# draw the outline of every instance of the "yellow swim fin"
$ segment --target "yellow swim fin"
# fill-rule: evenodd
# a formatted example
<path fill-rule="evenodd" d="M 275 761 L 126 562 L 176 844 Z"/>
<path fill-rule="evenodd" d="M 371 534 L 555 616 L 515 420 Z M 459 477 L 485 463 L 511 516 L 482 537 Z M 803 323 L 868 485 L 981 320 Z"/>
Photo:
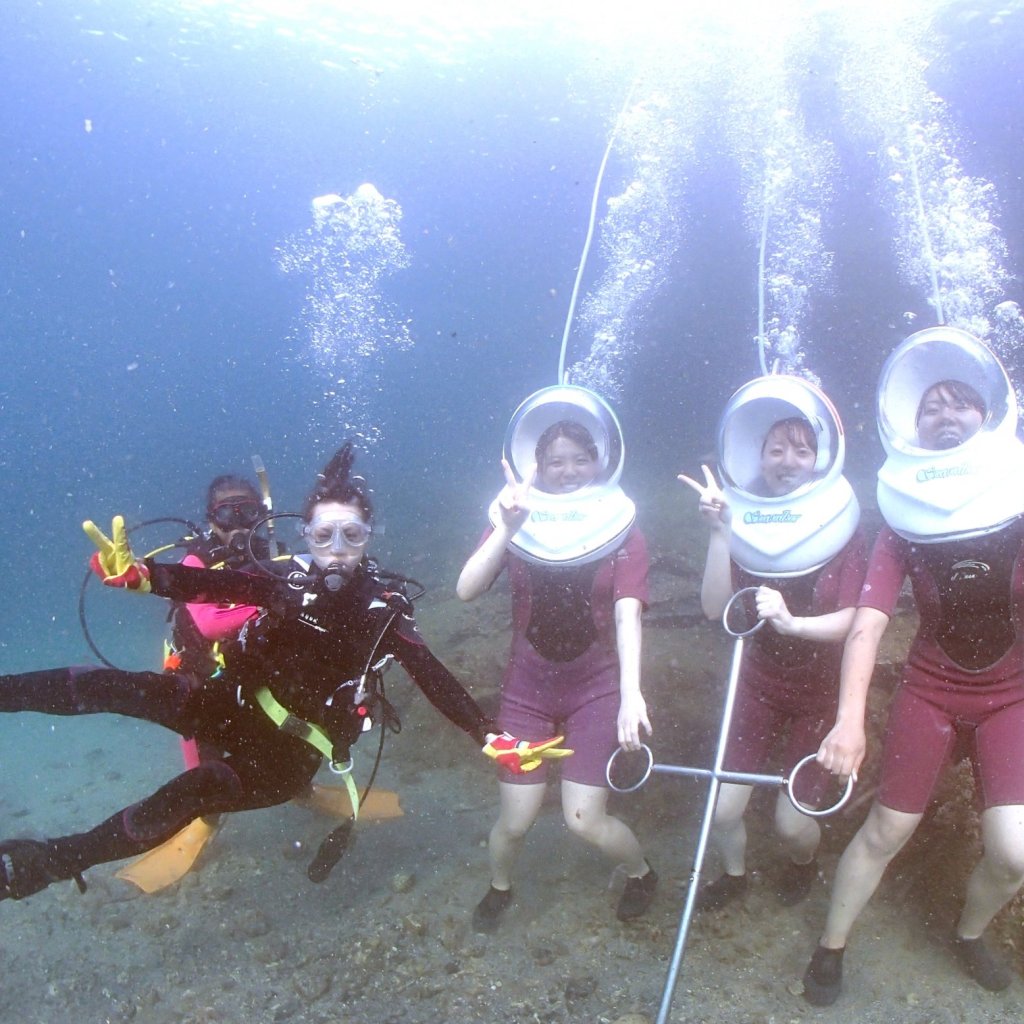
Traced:
<path fill-rule="evenodd" d="M 349 817 L 352 811 L 350 798 L 345 787 L 313 784 L 310 794 L 294 801 L 303 807 L 325 815 L 342 819 Z M 398 794 L 392 791 L 371 789 L 367 797 L 360 806 L 359 816 L 361 820 L 384 820 L 403 816 Z"/>
<path fill-rule="evenodd" d="M 145 892 L 150 894 L 161 890 L 181 879 L 191 868 L 204 846 L 217 831 L 218 817 L 200 818 L 194 820 L 177 834 L 159 846 L 145 853 L 116 872 L 116 877 L 132 883 Z"/>

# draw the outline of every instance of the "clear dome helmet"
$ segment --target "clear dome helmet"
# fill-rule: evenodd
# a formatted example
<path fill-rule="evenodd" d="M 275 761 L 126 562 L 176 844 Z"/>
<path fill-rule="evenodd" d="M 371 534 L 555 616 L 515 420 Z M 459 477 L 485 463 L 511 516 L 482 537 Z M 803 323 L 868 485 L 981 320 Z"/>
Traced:
<path fill-rule="evenodd" d="M 562 420 L 578 423 L 588 431 L 596 445 L 600 470 L 589 484 L 569 493 L 548 493 L 534 486 L 529 494 L 530 516 L 510 542 L 511 549 L 526 560 L 539 564 L 569 566 L 585 564 L 616 550 L 637 518 L 634 504 L 619 488 L 625 451 L 621 428 L 615 413 L 604 399 L 588 389 L 572 385 L 557 385 L 536 391 L 519 406 L 509 422 L 502 451 L 517 480 L 523 480 L 536 464 L 536 448 L 543 432 Z M 497 498 L 488 510 L 492 525 L 501 521 Z"/>
<path fill-rule="evenodd" d="M 981 340 L 958 328 L 942 326 L 921 331 L 907 338 L 891 353 L 883 367 L 877 390 L 877 420 L 880 437 L 888 457 L 878 474 L 877 494 L 879 509 L 890 527 L 906 539 L 926 543 L 993 532 L 1024 512 L 1024 446 L 1017 437 L 1017 405 L 1014 391 L 998 358 Z M 934 385 L 946 380 L 961 381 L 977 391 L 987 409 L 980 429 L 963 443 L 950 449 L 935 450 L 919 446 L 916 417 L 923 394 Z"/>
<path fill-rule="evenodd" d="M 718 442 L 719 469 L 732 518 L 731 556 L 747 572 L 768 577 L 793 577 L 815 571 L 841 551 L 853 536 L 859 522 L 860 508 L 852 489 L 842 473 L 845 456 L 845 436 L 836 408 L 820 389 L 805 379 L 783 375 L 770 375 L 754 379 L 738 389 L 727 404 L 719 423 Z M 782 496 L 765 496 L 760 490 L 762 449 L 771 428 L 780 421 L 795 418 L 805 419 L 816 437 L 817 451 L 812 478 Z"/>

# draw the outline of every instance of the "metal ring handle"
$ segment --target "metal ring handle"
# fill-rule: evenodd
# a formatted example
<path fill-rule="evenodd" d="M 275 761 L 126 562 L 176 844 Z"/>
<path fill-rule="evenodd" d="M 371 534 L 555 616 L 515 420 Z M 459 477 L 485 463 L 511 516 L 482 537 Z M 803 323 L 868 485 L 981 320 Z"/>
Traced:
<path fill-rule="evenodd" d="M 642 787 L 651 776 L 654 764 L 653 752 L 647 744 L 641 743 L 640 748 L 647 756 L 647 767 L 639 781 L 630 787 L 620 787 L 613 782 L 611 776 L 612 768 L 618 755 L 626 752 L 619 746 L 610 757 L 606 766 L 606 778 L 609 788 L 616 792 L 623 793 L 634 792 Z M 635 753 L 634 750 L 628 753 Z"/>
<path fill-rule="evenodd" d="M 744 587 L 734 593 L 729 599 L 722 613 L 722 625 L 726 632 L 734 638 L 741 638 L 753 635 L 765 625 L 766 620 L 760 619 L 750 628 L 745 631 L 736 631 L 730 628 L 728 621 L 729 614 L 735 601 L 739 598 L 749 593 L 756 593 L 759 587 Z"/>
<path fill-rule="evenodd" d="M 797 800 L 794 793 L 794 785 L 798 774 L 802 768 L 816 759 L 816 753 L 812 753 L 801 759 L 794 767 L 785 783 L 787 795 L 794 808 L 801 813 L 811 817 L 826 817 L 839 811 L 847 802 L 852 794 L 854 783 L 853 775 L 849 777 L 844 791 L 836 803 L 824 809 L 811 809 Z"/>

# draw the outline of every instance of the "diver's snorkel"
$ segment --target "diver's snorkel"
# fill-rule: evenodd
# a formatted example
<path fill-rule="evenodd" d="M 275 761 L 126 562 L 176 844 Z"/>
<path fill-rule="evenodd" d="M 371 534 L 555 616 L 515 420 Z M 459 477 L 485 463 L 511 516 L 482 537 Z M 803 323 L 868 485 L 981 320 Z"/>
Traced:
<path fill-rule="evenodd" d="M 269 516 L 266 521 L 268 543 L 271 554 L 281 555 L 283 551 L 281 545 L 275 542 L 273 516 L 273 503 L 268 474 L 262 458 L 257 454 L 252 454 L 251 459 L 253 467 L 261 486 L 263 504 Z"/>

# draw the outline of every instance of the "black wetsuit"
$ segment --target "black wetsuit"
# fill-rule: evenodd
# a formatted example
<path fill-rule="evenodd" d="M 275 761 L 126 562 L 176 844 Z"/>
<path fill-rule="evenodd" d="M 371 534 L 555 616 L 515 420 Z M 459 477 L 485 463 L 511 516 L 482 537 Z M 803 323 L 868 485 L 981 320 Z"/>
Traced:
<path fill-rule="evenodd" d="M 226 751 L 223 761 L 208 761 L 180 775 L 143 800 L 122 810 L 90 831 L 46 841 L 45 883 L 75 876 L 92 865 L 136 855 L 163 843 L 197 816 L 272 806 L 304 793 L 321 762 L 321 754 L 305 741 L 278 728 L 255 701 L 254 692 L 264 685 L 293 715 L 322 727 L 334 742 L 336 756 L 343 756 L 358 737 L 363 721 L 352 707 L 353 686 L 370 662 L 391 653 L 438 710 L 482 745 L 491 726 L 471 697 L 427 648 L 416 627 L 408 600 L 377 575 L 372 563 L 363 563 L 343 588 L 333 592 L 318 569 L 294 558 L 280 569 L 281 577 L 149 562 L 153 592 L 176 601 L 231 602 L 257 605 L 265 612 L 245 629 L 222 674 L 216 679 L 179 672 L 135 672 L 106 668 L 62 668 L 0 677 L 0 712 L 32 711 L 60 715 L 114 713 L 150 721 Z"/>

